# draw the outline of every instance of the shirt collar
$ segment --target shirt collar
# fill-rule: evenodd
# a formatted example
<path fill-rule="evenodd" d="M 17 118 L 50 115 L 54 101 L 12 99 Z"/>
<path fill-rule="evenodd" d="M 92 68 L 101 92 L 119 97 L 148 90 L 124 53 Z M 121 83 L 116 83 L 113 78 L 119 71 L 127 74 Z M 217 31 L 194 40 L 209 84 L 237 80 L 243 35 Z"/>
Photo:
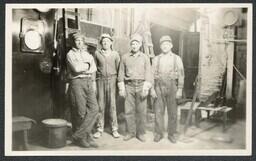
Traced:
<path fill-rule="evenodd" d="M 109 50 L 107 53 L 105 50 L 101 49 L 100 52 L 101 53 L 103 54 L 110 53 L 108 54 L 112 53 L 112 50 Z"/>
<path fill-rule="evenodd" d="M 175 54 L 171 51 L 166 54 L 162 53 L 161 54 L 160 56 L 173 56 Z"/>
<path fill-rule="evenodd" d="M 87 51 L 86 48 L 78 49 L 74 47 L 71 49 L 75 52 L 78 52 Z"/>
<path fill-rule="evenodd" d="M 140 50 L 139 52 L 135 54 L 131 52 L 130 51 L 130 56 L 132 56 L 136 57 L 141 56 L 142 52 Z"/>

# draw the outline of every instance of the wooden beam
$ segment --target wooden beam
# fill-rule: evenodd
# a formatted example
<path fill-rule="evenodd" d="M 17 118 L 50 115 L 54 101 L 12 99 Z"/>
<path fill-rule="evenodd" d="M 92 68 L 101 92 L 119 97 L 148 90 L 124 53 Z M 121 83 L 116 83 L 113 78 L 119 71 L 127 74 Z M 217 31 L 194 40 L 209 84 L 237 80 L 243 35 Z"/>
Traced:
<path fill-rule="evenodd" d="M 225 49 L 227 53 L 227 80 L 226 93 L 226 97 L 227 99 L 231 99 L 232 97 L 232 92 L 233 88 L 232 90 L 233 82 L 233 71 L 234 55 L 234 43 L 232 42 L 230 42 L 226 47 Z M 234 30 L 231 31 L 234 32 Z"/>

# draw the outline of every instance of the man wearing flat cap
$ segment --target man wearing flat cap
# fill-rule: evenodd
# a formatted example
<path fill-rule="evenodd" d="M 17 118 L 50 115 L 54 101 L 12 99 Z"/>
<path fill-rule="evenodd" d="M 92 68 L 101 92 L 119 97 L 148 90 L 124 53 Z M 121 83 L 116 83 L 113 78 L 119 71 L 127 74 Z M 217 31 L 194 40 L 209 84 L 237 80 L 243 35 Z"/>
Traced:
<path fill-rule="evenodd" d="M 154 141 L 159 142 L 164 136 L 164 119 L 165 107 L 167 107 L 168 119 L 168 138 L 172 143 L 176 143 L 176 139 L 174 135 L 176 133 L 177 125 L 177 106 L 176 99 L 181 98 L 184 81 L 184 73 L 183 64 L 181 58 L 177 55 L 172 52 L 172 46 L 173 48 L 172 40 L 170 36 L 167 35 L 160 38 L 160 46 L 162 53 L 155 57 L 152 62 L 152 68 L 154 79 L 154 84 L 150 92 L 151 96 L 155 99 L 154 107 L 155 115 L 155 130 Z"/>
<path fill-rule="evenodd" d="M 104 121 L 105 111 L 108 111 L 107 115 L 109 115 L 110 120 L 109 122 L 111 126 L 112 134 L 113 138 L 119 138 L 120 136 L 118 132 L 118 126 L 116 108 L 116 94 L 117 76 L 120 60 L 119 52 L 118 54 L 116 51 L 112 50 L 112 44 L 113 40 L 111 36 L 105 33 L 101 35 L 100 39 L 100 43 L 102 47 L 102 49 L 96 51 L 95 53 L 95 57 L 97 68 L 96 76 L 97 88 L 97 94 L 99 109 L 100 114 L 99 119 L 97 122 L 97 131 L 94 135 L 95 138 L 99 138 L 102 134 L 104 130 L 104 126 L 105 120 Z M 104 110 L 107 109 L 108 107 L 108 110 Z"/>
<path fill-rule="evenodd" d="M 146 141 L 145 137 L 146 125 L 147 103 L 147 96 L 151 87 L 152 82 L 151 67 L 149 57 L 140 51 L 142 44 L 142 36 L 136 34 L 131 37 L 130 45 L 132 51 L 122 56 L 121 59 L 118 77 L 118 82 L 119 94 L 125 98 L 125 110 L 126 131 L 126 135 L 124 138 L 125 141 L 129 140 L 135 137 L 137 137 L 140 141 L 144 142 Z"/>
<path fill-rule="evenodd" d="M 69 83 L 69 88 L 68 93 L 70 101 L 71 107 L 71 115 L 73 135 L 72 136 L 72 141 L 79 146 L 87 148 L 92 147 L 96 147 L 98 146 L 94 141 L 91 135 L 91 131 L 95 123 L 98 116 L 98 106 L 96 98 L 96 90 L 95 77 L 96 67 L 93 56 L 87 52 L 87 47 L 85 44 L 85 36 L 79 32 L 73 34 L 74 46 L 67 54 L 67 68 Z"/>

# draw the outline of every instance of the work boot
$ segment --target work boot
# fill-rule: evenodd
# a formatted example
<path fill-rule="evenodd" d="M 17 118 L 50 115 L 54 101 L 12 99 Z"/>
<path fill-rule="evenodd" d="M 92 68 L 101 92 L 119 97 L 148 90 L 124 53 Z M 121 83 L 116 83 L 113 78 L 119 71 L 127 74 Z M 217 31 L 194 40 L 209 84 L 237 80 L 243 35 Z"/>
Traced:
<path fill-rule="evenodd" d="M 177 141 L 174 135 L 169 135 L 168 138 L 171 142 L 175 144 Z"/>
<path fill-rule="evenodd" d="M 87 141 L 86 139 L 74 139 L 73 137 L 72 141 L 73 143 L 81 147 L 85 148 L 89 148 L 90 146 L 90 145 Z"/>
<path fill-rule="evenodd" d="M 99 147 L 97 143 L 96 143 L 91 135 L 88 135 L 87 140 L 87 141 L 91 147 L 96 148 L 98 148 Z"/>
<path fill-rule="evenodd" d="M 122 140 L 127 141 L 131 139 L 134 138 L 134 135 L 131 134 L 127 134 L 124 138 L 124 139 Z"/>
<path fill-rule="evenodd" d="M 93 137 L 97 139 L 101 137 L 102 136 L 102 132 L 98 131 L 95 133 L 94 133 Z"/>
<path fill-rule="evenodd" d="M 145 135 L 139 134 L 141 135 L 137 135 L 138 140 L 140 140 L 142 142 L 146 142 L 146 140 Z"/>
<path fill-rule="evenodd" d="M 154 142 L 159 142 L 163 137 L 164 136 L 160 134 L 156 134 L 154 138 Z"/>
<path fill-rule="evenodd" d="M 119 135 L 118 131 L 113 131 L 112 135 L 113 135 L 114 138 L 119 138 L 120 137 L 120 133 Z"/>

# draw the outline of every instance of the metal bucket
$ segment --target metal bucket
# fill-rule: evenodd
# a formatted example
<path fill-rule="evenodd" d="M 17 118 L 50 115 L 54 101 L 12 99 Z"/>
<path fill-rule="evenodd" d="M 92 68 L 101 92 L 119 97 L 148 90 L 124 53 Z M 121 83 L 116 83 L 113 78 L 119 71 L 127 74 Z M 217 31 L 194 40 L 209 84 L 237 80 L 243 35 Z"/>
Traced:
<path fill-rule="evenodd" d="M 66 145 L 67 135 L 66 136 L 67 130 L 67 121 L 62 119 L 46 119 L 41 122 L 44 124 L 46 137 L 46 146 L 50 148 L 57 148 L 64 147 Z"/>

